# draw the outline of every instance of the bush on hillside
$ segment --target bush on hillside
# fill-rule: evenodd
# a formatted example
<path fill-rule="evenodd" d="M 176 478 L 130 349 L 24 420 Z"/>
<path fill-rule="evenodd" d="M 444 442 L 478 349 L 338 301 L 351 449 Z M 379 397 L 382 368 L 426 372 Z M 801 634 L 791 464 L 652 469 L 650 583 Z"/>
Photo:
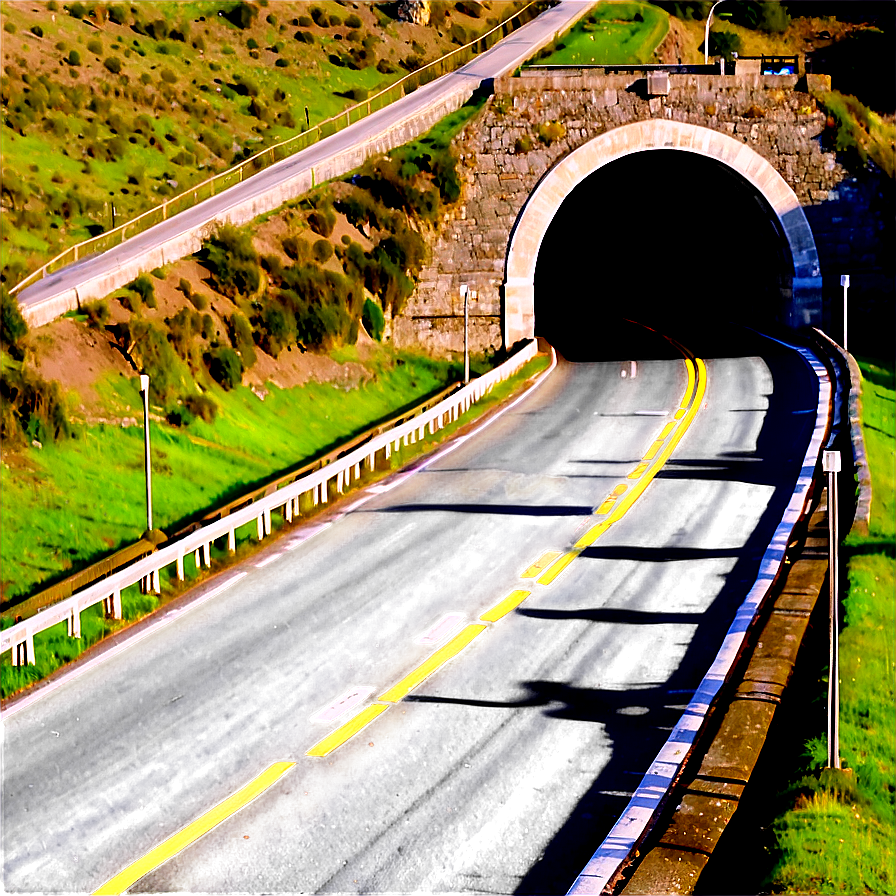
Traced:
<path fill-rule="evenodd" d="M 8 443 L 30 443 L 33 439 L 46 444 L 72 435 L 63 393 L 59 383 L 55 381 L 46 381 L 37 373 L 27 368 L 24 362 L 11 362 L 5 364 L 0 380 L 0 437 Z"/>
<path fill-rule="evenodd" d="M 244 369 L 250 369 L 257 361 L 252 327 L 245 315 L 240 312 L 234 312 L 227 321 L 227 331 L 233 348 L 239 353 Z"/>
<path fill-rule="evenodd" d="M 378 303 L 367 299 L 364 304 L 362 315 L 362 321 L 365 329 L 370 336 L 377 341 L 381 340 L 383 335 L 385 324 L 385 318 L 382 310 Z"/>
<path fill-rule="evenodd" d="M 232 299 L 240 295 L 249 296 L 258 291 L 261 281 L 261 271 L 258 254 L 253 245 L 251 237 L 248 231 L 229 225 L 222 225 L 204 244 L 198 255 L 210 270 L 213 284 L 218 291 Z"/>
<path fill-rule="evenodd" d="M 124 287 L 138 294 L 145 305 L 150 308 L 157 308 L 157 303 L 152 280 L 148 274 L 143 273 Z"/>
<path fill-rule="evenodd" d="M 16 358 L 21 359 L 23 355 L 21 342 L 27 334 L 29 328 L 22 315 L 18 301 L 14 296 L 10 294 L 4 284 L 0 288 L 0 348 Z"/>
<path fill-rule="evenodd" d="M 204 356 L 211 377 L 227 391 L 236 387 L 241 384 L 243 366 L 240 357 L 233 349 L 227 346 L 215 346 Z"/>

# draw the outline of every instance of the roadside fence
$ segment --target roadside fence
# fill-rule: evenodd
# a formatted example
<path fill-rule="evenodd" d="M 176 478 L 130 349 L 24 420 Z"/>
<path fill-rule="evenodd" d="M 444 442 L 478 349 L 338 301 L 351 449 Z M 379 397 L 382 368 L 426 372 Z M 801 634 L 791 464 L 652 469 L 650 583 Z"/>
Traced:
<path fill-rule="evenodd" d="M 289 482 L 245 507 L 235 510 L 113 573 L 85 589 L 0 633 L 0 654 L 10 649 L 12 665 L 35 664 L 34 636 L 62 622 L 66 622 L 69 637 L 80 638 L 80 614 L 84 610 L 102 602 L 107 617 L 122 619 L 121 591 L 140 582 L 156 593 L 161 591 L 161 570 L 174 564 L 178 581 L 184 581 L 184 557 L 193 553 L 197 568 L 211 565 L 212 542 L 225 539 L 229 553 L 236 550 L 236 529 L 254 522 L 258 541 L 272 533 L 271 514 L 276 510 L 289 522 L 337 497 L 362 477 L 362 466 L 371 472 L 401 447 L 416 443 L 459 419 L 471 406 L 489 393 L 496 385 L 512 376 L 537 354 L 537 342 L 531 341 L 506 361 L 417 416 L 374 436 L 332 462 Z"/>

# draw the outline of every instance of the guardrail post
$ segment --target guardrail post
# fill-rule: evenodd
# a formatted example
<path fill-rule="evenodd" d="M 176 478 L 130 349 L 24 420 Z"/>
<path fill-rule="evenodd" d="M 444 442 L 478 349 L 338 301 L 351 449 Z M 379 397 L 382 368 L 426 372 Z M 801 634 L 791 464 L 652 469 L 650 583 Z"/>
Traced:
<path fill-rule="evenodd" d="M 210 549 L 211 545 L 210 542 L 204 542 L 203 547 L 204 564 L 208 569 L 210 566 Z"/>
<path fill-rule="evenodd" d="M 182 553 L 179 553 L 177 558 L 176 565 L 177 577 L 178 581 L 184 581 L 185 577 L 184 570 L 184 557 Z"/>
<path fill-rule="evenodd" d="M 107 618 L 122 619 L 122 614 L 120 589 L 116 589 L 113 593 L 103 600 L 103 605 L 104 613 Z"/>
<path fill-rule="evenodd" d="M 257 518 L 257 535 L 258 541 L 263 540 L 264 536 L 263 514 L 259 514 Z"/>
<path fill-rule="evenodd" d="M 266 509 L 263 513 L 265 534 L 266 536 L 271 534 L 271 509 Z"/>
<path fill-rule="evenodd" d="M 81 638 L 80 613 L 78 607 L 73 607 L 70 611 L 67 621 L 67 633 L 69 637 L 76 638 Z"/>
<path fill-rule="evenodd" d="M 160 570 L 157 569 L 152 571 L 151 576 L 150 574 L 151 587 L 155 594 L 161 594 L 160 575 Z"/>
<path fill-rule="evenodd" d="M 235 529 L 231 528 L 228 533 L 228 550 L 230 553 L 234 553 L 236 549 L 235 540 Z"/>
<path fill-rule="evenodd" d="M 283 510 L 286 522 L 291 523 L 293 515 L 293 504 L 292 497 L 285 502 Z"/>
<path fill-rule="evenodd" d="M 24 640 L 13 646 L 11 659 L 14 666 L 19 665 L 31 665 L 35 664 L 34 646 L 32 634 L 28 633 Z"/>
<path fill-rule="evenodd" d="M 360 461 L 354 465 L 353 472 L 354 476 L 356 480 L 360 479 L 361 475 L 361 465 Z"/>
<path fill-rule="evenodd" d="M 198 573 L 201 569 L 200 549 L 201 548 L 197 547 L 194 552 L 194 561 Z"/>

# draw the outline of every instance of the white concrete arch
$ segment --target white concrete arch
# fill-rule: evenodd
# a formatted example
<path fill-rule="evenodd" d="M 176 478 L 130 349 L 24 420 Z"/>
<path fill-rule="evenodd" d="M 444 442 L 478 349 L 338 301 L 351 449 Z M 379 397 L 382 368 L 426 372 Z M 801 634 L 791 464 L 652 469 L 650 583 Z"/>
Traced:
<path fill-rule="evenodd" d="M 682 150 L 711 158 L 735 170 L 762 195 L 777 217 L 790 249 L 794 268 L 789 323 L 794 326 L 821 322 L 821 284 L 820 269 L 814 238 L 803 210 L 793 190 L 772 165 L 743 142 L 711 129 L 677 121 L 654 119 L 621 126 L 601 134 L 561 159 L 544 177 L 530 196 L 516 221 L 510 240 L 505 268 L 503 321 L 505 345 L 509 347 L 520 339 L 534 336 L 534 277 L 539 250 L 545 233 L 564 200 L 576 186 L 601 167 L 630 153 L 661 149 Z"/>

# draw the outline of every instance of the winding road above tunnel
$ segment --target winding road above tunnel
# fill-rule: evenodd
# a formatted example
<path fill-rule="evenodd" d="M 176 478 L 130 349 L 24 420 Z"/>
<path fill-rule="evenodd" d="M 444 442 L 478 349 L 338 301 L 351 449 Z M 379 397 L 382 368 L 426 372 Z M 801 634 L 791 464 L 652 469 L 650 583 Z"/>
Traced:
<path fill-rule="evenodd" d="M 3 883 L 7 892 L 94 891 L 263 773 L 273 769 L 272 786 L 161 865 L 142 867 L 131 892 L 565 892 L 616 820 L 712 661 L 790 498 L 815 421 L 816 378 L 798 355 L 746 331 L 713 334 L 713 346 L 691 346 L 705 361 L 709 385 L 702 397 L 674 345 L 621 321 L 604 330 L 602 360 L 564 361 L 530 393 L 469 438 L 454 441 L 420 469 L 345 499 L 340 517 L 304 542 L 288 535 L 241 569 L 247 575 L 209 601 L 182 604 L 167 624 L 40 698 L 4 715 Z M 604 502 L 645 459 L 690 392 L 689 428 L 637 502 L 554 578 L 544 574 L 610 510 Z M 387 696 L 407 675 L 472 626 L 472 642 L 404 695 Z M 380 716 L 341 744 L 308 756 L 359 709 L 377 701 L 389 704 Z M 335 704 L 360 696 L 341 717 Z"/>
<path fill-rule="evenodd" d="M 394 131 L 411 140 L 426 128 L 413 125 L 454 98 L 456 109 L 484 83 L 516 68 L 581 17 L 595 4 L 590 0 L 562 0 L 459 69 L 445 75 L 351 125 L 222 192 L 103 253 L 83 259 L 51 273 L 16 294 L 29 322 L 42 324 L 88 300 L 103 297 L 144 269 L 177 260 L 178 254 L 189 254 L 199 246 L 198 238 L 193 247 L 188 237 L 216 220 L 233 222 L 235 208 L 255 210 L 240 214 L 240 222 L 254 218 L 312 187 L 314 170 L 348 153 L 356 153 L 342 171 L 330 171 L 327 177 L 338 176 L 357 166 L 365 155 L 381 151 L 384 138 Z M 306 172 L 305 186 L 285 192 L 276 203 L 265 198 Z M 163 258 L 143 266 L 139 264 L 162 246 L 170 247 Z"/>

